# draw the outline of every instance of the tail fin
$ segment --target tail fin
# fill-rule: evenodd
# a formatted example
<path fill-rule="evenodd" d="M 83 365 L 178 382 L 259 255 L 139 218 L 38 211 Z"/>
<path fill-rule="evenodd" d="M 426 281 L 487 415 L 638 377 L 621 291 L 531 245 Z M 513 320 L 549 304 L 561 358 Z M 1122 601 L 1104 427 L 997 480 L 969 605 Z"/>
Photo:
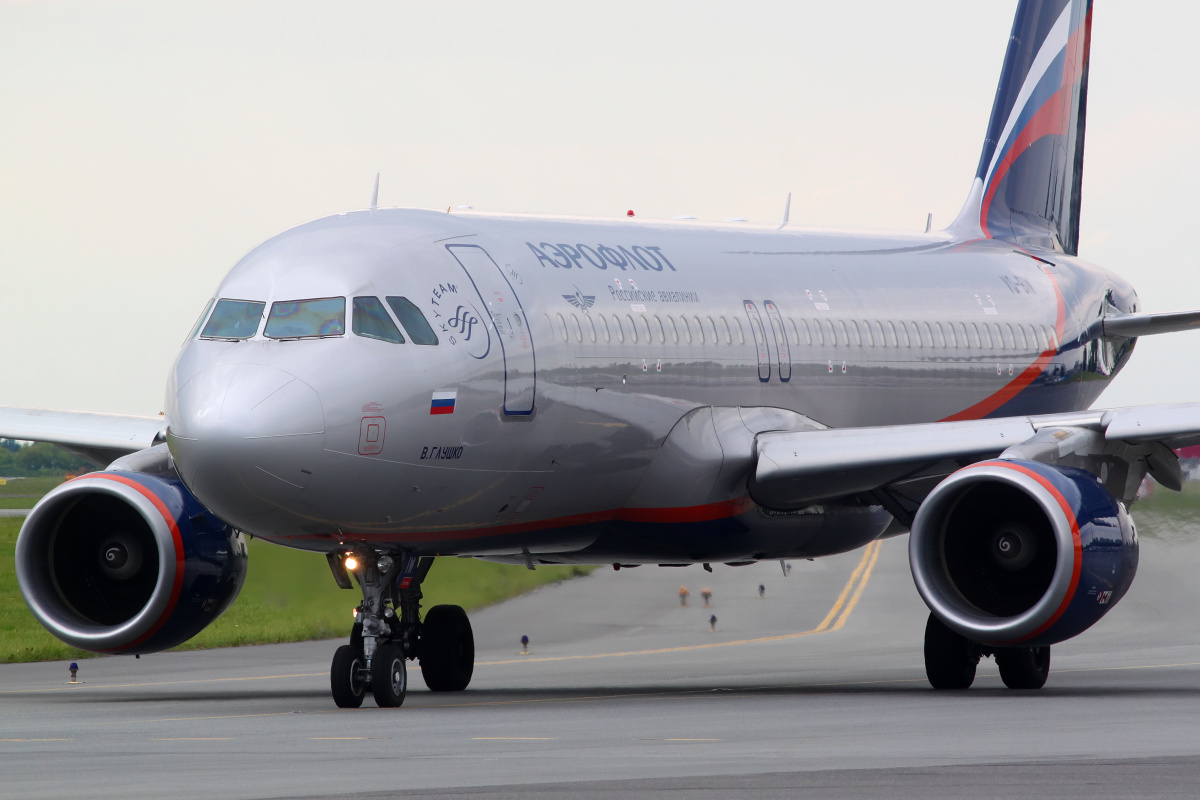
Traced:
<path fill-rule="evenodd" d="M 1077 254 L 1090 44 L 1092 0 L 1020 0 L 975 181 L 970 197 L 951 230 L 1053 249 L 1072 255 Z"/>

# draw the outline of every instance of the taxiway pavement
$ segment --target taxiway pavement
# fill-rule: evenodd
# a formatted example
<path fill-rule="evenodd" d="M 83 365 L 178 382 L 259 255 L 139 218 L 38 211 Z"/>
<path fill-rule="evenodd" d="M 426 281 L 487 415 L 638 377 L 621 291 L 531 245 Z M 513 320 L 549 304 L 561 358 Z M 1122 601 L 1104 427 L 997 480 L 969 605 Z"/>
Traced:
<path fill-rule="evenodd" d="M 991 661 L 982 662 L 974 688 L 948 694 L 931 691 L 924 679 L 921 644 L 926 614 L 908 572 L 905 536 L 856 552 L 814 562 L 794 561 L 786 579 L 778 562 L 738 568 L 599 570 L 593 576 L 546 588 L 473 615 L 478 650 L 475 677 L 466 693 L 436 694 L 426 691 L 416 668 L 410 672 L 410 694 L 402 709 L 337 710 L 329 699 L 327 669 L 335 641 L 81 661 L 81 685 L 68 687 L 66 663 L 0 666 L 0 797 L 433 797 L 725 798 L 749 793 L 757 797 L 1193 797 L 1200 793 L 1200 589 L 1195 579 L 1200 547 L 1189 540 L 1143 542 L 1141 569 L 1131 594 L 1089 633 L 1054 648 L 1050 683 L 1038 693 L 1005 690 Z M 680 584 L 690 591 L 686 608 L 677 601 Z M 714 591 L 711 609 L 700 598 L 705 586 Z M 521 655 L 521 635 L 529 635 L 531 654 Z"/>

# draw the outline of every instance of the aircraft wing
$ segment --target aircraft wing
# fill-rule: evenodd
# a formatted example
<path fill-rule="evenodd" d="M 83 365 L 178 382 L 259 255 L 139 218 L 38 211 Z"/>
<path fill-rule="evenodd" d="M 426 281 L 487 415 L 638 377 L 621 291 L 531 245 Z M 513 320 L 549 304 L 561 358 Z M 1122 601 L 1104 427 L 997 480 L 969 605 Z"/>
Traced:
<path fill-rule="evenodd" d="M 0 406 L 0 438 L 46 442 L 58 445 L 100 465 L 105 465 L 122 456 L 148 448 L 164 440 L 167 423 L 163 416 L 148 417 L 10 407 Z"/>
<path fill-rule="evenodd" d="M 910 516 L 925 495 L 947 475 L 970 463 L 1002 455 L 1091 467 L 1096 463 L 1080 459 L 1108 458 L 1144 464 L 1136 476 L 1138 483 L 1147 470 L 1161 483 L 1176 490 L 1181 479 L 1178 464 L 1171 450 L 1200 443 L 1200 403 L 1137 406 L 1133 407 L 1032 416 L 862 428 L 849 428 L 791 432 L 764 432 L 757 435 L 757 457 L 749 491 L 755 501 L 769 508 L 789 511 L 824 499 L 857 495 L 873 497 L 901 520 Z"/>

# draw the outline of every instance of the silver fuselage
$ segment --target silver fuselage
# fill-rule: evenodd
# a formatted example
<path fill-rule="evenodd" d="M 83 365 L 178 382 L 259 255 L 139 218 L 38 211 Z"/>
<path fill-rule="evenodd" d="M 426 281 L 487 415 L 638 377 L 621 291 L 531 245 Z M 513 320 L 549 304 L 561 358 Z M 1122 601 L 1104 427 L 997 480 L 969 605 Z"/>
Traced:
<path fill-rule="evenodd" d="M 1081 336 L 1101 313 L 1137 310 L 1133 287 L 1109 272 L 1056 253 L 1018 250 L 1001 240 L 955 241 L 946 233 L 865 235 L 728 225 L 498 216 L 395 209 L 358 212 L 321 219 L 283 233 L 250 252 L 226 277 L 215 296 L 271 302 L 308 298 L 403 295 L 421 307 L 439 336 L 439 345 L 395 344 L 352 334 L 313 339 L 223 341 L 194 338 L 183 345 L 166 392 L 170 447 L 183 480 L 213 513 L 253 535 L 296 547 L 328 551 L 364 541 L 383 549 L 547 562 L 681 563 L 827 554 L 851 549 L 880 535 L 891 518 L 876 505 L 834 498 L 798 513 L 772 514 L 756 507 L 745 490 L 755 433 L 763 430 L 872 426 L 1077 410 L 1092 404 L 1133 348 Z M 434 392 L 454 393 L 453 413 L 430 414 Z"/>

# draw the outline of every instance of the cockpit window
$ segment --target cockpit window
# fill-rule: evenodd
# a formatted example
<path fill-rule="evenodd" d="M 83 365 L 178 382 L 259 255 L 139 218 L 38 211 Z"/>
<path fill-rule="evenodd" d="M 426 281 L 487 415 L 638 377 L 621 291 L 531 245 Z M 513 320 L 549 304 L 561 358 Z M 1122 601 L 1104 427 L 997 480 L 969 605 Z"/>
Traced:
<path fill-rule="evenodd" d="M 336 297 L 306 300 L 274 302 L 264 332 L 266 337 L 279 339 L 342 336 L 345 332 L 345 298 Z"/>
<path fill-rule="evenodd" d="M 355 335 L 372 338 L 394 343 L 404 343 L 405 339 L 389 316 L 379 299 L 373 296 L 353 297 L 353 311 L 352 328 Z"/>
<path fill-rule="evenodd" d="M 438 339 L 421 310 L 405 297 L 389 296 L 385 298 L 401 324 L 408 333 L 414 344 L 423 345 L 438 345 Z"/>
<path fill-rule="evenodd" d="M 216 307 L 201 333 L 201 338 L 238 340 L 252 337 L 256 333 L 265 306 L 265 302 L 225 299 L 221 299 L 216 303 Z"/>
<path fill-rule="evenodd" d="M 201 326 L 205 321 L 215 301 L 214 299 L 209 299 L 200 315 L 191 329 L 184 341 L 186 342 L 195 338 Z"/>

